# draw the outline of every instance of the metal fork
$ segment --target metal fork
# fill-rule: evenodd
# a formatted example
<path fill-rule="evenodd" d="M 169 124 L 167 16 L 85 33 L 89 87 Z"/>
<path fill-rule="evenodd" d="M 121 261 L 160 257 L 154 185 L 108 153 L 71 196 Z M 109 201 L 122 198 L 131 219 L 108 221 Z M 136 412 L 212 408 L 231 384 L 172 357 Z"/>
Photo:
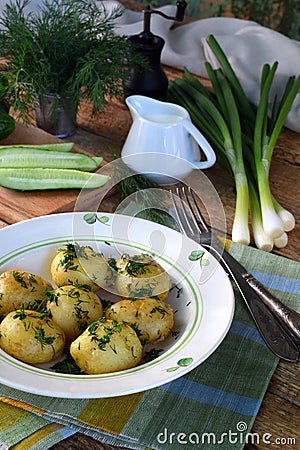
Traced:
<path fill-rule="evenodd" d="M 191 188 L 180 187 L 182 188 L 176 188 L 175 193 L 171 190 L 171 197 L 177 221 L 183 233 L 200 244 L 218 259 L 224 270 L 231 276 L 238 288 L 261 334 L 269 348 L 279 357 L 290 362 L 295 362 L 299 359 L 300 337 L 300 314 L 285 305 L 275 297 L 233 257 L 222 247 L 219 240 L 205 221 Z"/>

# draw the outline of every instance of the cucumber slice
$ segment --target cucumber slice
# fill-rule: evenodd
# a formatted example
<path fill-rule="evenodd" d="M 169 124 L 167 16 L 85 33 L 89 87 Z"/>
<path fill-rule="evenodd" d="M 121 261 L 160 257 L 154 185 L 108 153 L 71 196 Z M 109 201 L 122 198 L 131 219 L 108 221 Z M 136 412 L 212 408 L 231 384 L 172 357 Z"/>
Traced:
<path fill-rule="evenodd" d="M 100 174 L 68 169 L 54 169 L 34 168 L 28 169 L 23 168 L 19 169 L 11 168 L 0 168 L 0 186 L 6 187 L 12 189 L 25 191 L 32 190 L 65 189 L 80 188 L 80 189 L 87 188 L 89 189 L 102 187 L 107 183 L 110 178 L 111 177 Z"/>
<path fill-rule="evenodd" d="M 52 151 L 46 151 L 34 148 L 28 151 L 23 152 L 15 148 L 8 149 L 4 148 L 0 150 L 0 167 L 5 168 L 47 168 L 70 169 L 75 169 L 85 171 L 92 171 L 98 168 L 103 161 L 103 157 L 91 157 L 83 154 L 68 152 L 69 153 Z"/>
<path fill-rule="evenodd" d="M 38 149 L 48 151 L 52 151 L 69 152 L 72 150 L 75 144 L 74 143 L 64 142 L 56 142 L 58 143 L 40 144 L 28 144 L 8 145 L 0 146 L 0 150 L 3 149 L 16 149 L 22 151 L 22 150 L 26 151 L 27 150 Z"/>

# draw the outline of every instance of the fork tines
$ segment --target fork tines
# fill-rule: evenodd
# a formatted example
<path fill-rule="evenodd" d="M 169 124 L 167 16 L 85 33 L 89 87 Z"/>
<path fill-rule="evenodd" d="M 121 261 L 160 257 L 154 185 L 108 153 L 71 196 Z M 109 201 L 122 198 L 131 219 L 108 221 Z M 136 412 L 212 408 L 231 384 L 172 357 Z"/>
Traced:
<path fill-rule="evenodd" d="M 180 225 L 182 231 L 189 237 L 195 240 L 198 240 L 198 236 L 203 232 L 208 231 L 209 229 L 197 204 L 195 197 L 191 188 L 183 186 L 181 187 L 176 187 L 175 192 L 172 190 L 170 191 L 172 203 L 176 214 L 178 224 Z"/>

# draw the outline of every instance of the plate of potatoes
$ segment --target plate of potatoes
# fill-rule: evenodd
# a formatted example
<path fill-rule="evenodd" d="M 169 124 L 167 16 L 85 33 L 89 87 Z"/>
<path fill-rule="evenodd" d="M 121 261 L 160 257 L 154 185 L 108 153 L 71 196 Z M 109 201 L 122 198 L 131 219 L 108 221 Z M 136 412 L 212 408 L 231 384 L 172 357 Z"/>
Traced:
<path fill-rule="evenodd" d="M 95 398 L 119 396 L 151 389 L 185 375 L 208 358 L 222 342 L 231 324 L 234 311 L 234 296 L 230 281 L 216 259 L 198 244 L 172 229 L 146 220 L 120 214 L 77 212 L 43 216 L 14 224 L 0 230 L 0 382 L 14 388 L 40 395 L 70 398 Z"/>

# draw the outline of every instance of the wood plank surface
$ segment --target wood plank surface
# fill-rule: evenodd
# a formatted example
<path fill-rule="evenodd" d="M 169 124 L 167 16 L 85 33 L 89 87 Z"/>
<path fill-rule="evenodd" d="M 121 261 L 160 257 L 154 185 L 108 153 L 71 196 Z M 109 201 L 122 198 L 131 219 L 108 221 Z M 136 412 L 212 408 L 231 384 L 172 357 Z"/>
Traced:
<path fill-rule="evenodd" d="M 0 187 L 0 211 L 1 219 L 11 223 L 55 212 L 60 212 L 71 209 L 68 205 L 73 205 L 77 198 L 80 191 L 79 189 L 36 191 L 18 191 Z M 55 142 L 59 142 L 60 140 L 38 128 L 32 125 L 27 125 L 17 122 L 15 131 L 7 138 L 1 141 L 1 145 L 22 144 L 42 144 Z M 93 148 L 93 151 L 80 143 L 80 132 L 77 137 L 78 142 L 74 147 L 73 151 L 96 156 L 103 156 L 103 151 L 102 140 L 98 138 L 97 148 Z"/>
<path fill-rule="evenodd" d="M 277 450 L 281 449 L 293 450 L 300 446 L 300 414 L 299 373 L 300 363 L 292 364 L 280 362 L 268 388 L 252 430 L 260 436 L 260 445 L 250 443 L 246 445 L 245 450 Z M 102 155 L 108 161 L 119 155 L 124 140 L 131 124 L 131 117 L 123 102 L 114 100 L 101 114 L 93 115 L 91 107 L 88 103 L 82 105 L 78 117 L 78 128 L 76 134 L 68 139 L 76 143 L 76 151 L 81 151 L 89 154 Z M 300 134 L 285 130 L 281 136 L 275 150 L 271 170 L 271 178 L 272 188 L 278 199 L 286 207 L 294 212 L 296 219 L 296 229 L 289 234 L 289 245 L 275 253 L 300 261 L 299 241 L 300 235 L 299 173 L 300 157 Z M 0 188 L 0 227 L 20 220 L 69 208 L 78 195 L 78 191 L 33 192 L 29 193 L 9 190 L 4 188 Z M 214 184 L 222 200 L 228 220 L 228 229 L 231 227 L 235 202 L 233 183 L 221 168 L 217 165 L 205 172 Z M 123 448 L 100 443 L 80 433 L 75 435 L 53 446 L 51 450 L 87 450 L 110 450 Z M 8 143 L 46 143 L 56 139 L 33 127 L 28 128 L 23 125 L 18 125 L 16 132 L 9 137 Z M 103 211 L 113 211 L 118 201 L 118 194 L 103 200 Z M 262 442 L 262 437 L 266 432 L 272 436 L 272 443 Z M 177 72 L 170 70 L 170 76 L 176 76 Z M 283 444 L 283 439 L 292 439 Z"/>

